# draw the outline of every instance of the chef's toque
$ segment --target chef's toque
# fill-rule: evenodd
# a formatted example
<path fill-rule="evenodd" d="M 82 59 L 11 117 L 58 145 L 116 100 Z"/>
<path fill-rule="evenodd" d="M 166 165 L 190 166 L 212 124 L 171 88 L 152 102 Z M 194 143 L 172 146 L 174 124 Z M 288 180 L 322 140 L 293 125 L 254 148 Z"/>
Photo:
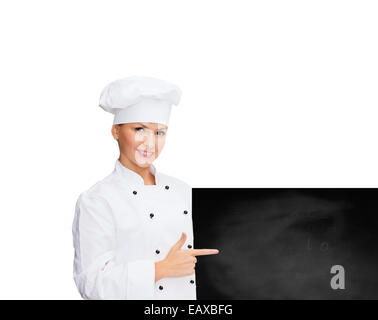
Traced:
<path fill-rule="evenodd" d="M 114 81 L 106 86 L 102 91 L 100 99 L 99 106 L 106 111 L 114 114 L 114 119 L 113 124 L 117 124 L 139 122 L 150 122 L 168 125 L 171 111 L 172 105 L 178 105 L 181 95 L 181 91 L 177 86 L 166 81 L 150 77 L 137 76 L 133 76 Z"/>

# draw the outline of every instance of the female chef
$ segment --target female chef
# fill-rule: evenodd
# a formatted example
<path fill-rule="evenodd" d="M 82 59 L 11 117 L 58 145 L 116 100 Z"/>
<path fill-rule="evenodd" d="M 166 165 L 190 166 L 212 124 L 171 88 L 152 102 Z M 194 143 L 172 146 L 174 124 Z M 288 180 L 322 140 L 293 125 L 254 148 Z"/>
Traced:
<path fill-rule="evenodd" d="M 183 181 L 159 172 L 152 163 L 159 155 L 165 143 L 171 107 L 179 103 L 181 92 L 178 87 L 165 81 L 153 78 L 135 76 L 111 82 L 103 91 L 100 98 L 100 107 L 115 115 L 111 133 L 118 143 L 120 154 L 116 162 L 113 172 L 82 193 L 77 200 L 72 228 L 75 252 L 74 261 L 74 280 L 83 299 L 181 299 L 196 300 L 195 262 L 198 255 L 218 254 L 218 249 L 193 249 L 193 235 L 191 203 L 191 187 Z"/>

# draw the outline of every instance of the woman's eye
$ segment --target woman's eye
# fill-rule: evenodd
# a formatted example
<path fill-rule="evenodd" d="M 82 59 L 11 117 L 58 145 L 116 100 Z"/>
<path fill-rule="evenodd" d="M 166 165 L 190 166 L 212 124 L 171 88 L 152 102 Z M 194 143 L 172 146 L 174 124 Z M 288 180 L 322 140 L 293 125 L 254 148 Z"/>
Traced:
<path fill-rule="evenodd" d="M 166 134 L 165 133 L 164 131 L 158 131 L 157 134 L 162 136 Z"/>
<path fill-rule="evenodd" d="M 140 130 L 144 130 L 143 129 L 142 127 L 138 127 L 134 129 L 139 132 Z"/>

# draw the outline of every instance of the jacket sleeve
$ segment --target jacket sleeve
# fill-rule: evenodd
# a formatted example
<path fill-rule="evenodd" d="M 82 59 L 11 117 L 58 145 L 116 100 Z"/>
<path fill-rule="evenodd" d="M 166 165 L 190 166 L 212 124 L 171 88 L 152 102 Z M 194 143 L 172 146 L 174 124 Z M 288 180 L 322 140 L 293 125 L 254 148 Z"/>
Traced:
<path fill-rule="evenodd" d="M 111 209 L 106 200 L 98 196 L 89 196 L 85 193 L 82 193 L 77 200 L 75 208 L 75 215 L 72 227 L 74 250 L 75 248 L 74 265 L 74 279 L 77 287 L 81 295 L 84 299 L 141 299 L 150 300 L 154 299 L 155 281 L 155 262 L 149 259 L 126 262 L 117 261 L 116 250 L 116 231 Z"/>

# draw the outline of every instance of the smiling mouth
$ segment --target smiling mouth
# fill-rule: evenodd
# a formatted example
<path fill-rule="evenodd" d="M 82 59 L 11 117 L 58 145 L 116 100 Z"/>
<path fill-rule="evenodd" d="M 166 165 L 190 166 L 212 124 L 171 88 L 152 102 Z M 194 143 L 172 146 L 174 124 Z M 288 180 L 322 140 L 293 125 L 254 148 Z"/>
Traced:
<path fill-rule="evenodd" d="M 143 150 L 136 149 L 142 156 L 148 158 L 148 157 L 152 157 L 154 154 L 154 152 L 150 152 Z"/>

